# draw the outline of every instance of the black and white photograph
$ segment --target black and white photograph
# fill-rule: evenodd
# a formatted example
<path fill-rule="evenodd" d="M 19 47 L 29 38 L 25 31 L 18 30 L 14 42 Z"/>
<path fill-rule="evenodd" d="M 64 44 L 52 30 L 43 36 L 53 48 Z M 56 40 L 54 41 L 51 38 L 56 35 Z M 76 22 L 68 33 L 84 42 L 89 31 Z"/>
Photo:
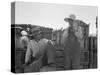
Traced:
<path fill-rule="evenodd" d="M 76 70 L 91 69 L 97 69 L 98 67 L 97 59 L 98 55 L 97 42 L 98 38 L 98 7 L 96 6 L 73 5 L 69 4 L 61 4 L 49 3 L 29 2 L 23 2 L 17 1 L 11 3 L 11 72 L 16 73 L 26 73 L 43 72 L 62 71 Z"/>

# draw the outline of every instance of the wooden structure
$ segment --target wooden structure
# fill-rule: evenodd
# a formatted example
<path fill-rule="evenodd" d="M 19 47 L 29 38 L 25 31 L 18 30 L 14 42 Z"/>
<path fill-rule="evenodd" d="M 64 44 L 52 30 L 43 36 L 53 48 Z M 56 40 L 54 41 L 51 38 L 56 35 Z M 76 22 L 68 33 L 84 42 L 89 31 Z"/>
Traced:
<path fill-rule="evenodd" d="M 80 67 L 81 69 L 96 68 L 97 66 L 97 37 L 89 37 L 89 25 L 88 25 L 85 23 L 81 21 L 80 20 L 80 25 L 82 29 L 83 35 L 83 41 L 82 39 L 80 43 L 82 44 L 81 54 L 81 58 Z M 59 70 L 64 70 L 64 61 L 63 50 L 64 50 L 61 44 L 61 38 L 63 31 L 62 29 L 53 31 L 53 29 L 49 28 L 47 28 L 39 26 L 41 31 L 42 31 L 42 37 L 52 40 L 56 41 L 55 42 L 55 46 L 54 46 L 56 49 L 56 69 Z M 27 51 L 22 49 L 20 44 L 19 42 L 20 38 L 18 37 L 21 37 L 20 31 L 24 29 L 25 30 L 27 30 L 27 28 L 30 28 L 30 32 L 29 30 L 28 33 L 31 34 L 31 29 L 37 27 L 36 25 L 32 25 L 28 24 L 29 25 L 24 24 L 20 24 L 18 25 L 14 25 L 17 27 L 21 27 L 21 29 L 17 28 L 15 34 L 19 34 L 17 35 L 15 35 L 15 41 L 17 41 L 17 44 L 14 45 L 17 45 L 15 49 L 16 54 L 15 57 L 15 66 L 23 64 L 24 62 L 20 60 L 25 59 L 20 57 L 23 56 L 25 53 Z M 21 72 L 21 70 L 18 71 Z"/>
<path fill-rule="evenodd" d="M 89 61 L 89 67 L 92 68 L 97 68 L 97 37 L 95 36 L 90 36 L 89 39 L 89 53 L 90 51 L 89 56 L 90 60 Z"/>

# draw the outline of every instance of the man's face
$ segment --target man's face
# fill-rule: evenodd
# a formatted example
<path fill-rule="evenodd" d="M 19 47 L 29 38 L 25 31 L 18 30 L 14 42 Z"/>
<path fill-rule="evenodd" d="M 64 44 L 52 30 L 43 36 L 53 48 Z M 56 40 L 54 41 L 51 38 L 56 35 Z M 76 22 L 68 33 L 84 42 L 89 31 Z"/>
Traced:
<path fill-rule="evenodd" d="M 76 25 L 72 27 L 76 30 L 78 29 L 78 26 Z"/>
<path fill-rule="evenodd" d="M 40 40 L 41 38 L 41 34 L 40 33 L 35 36 L 36 38 L 36 39 Z"/>
<path fill-rule="evenodd" d="M 78 23 L 76 22 L 73 23 L 73 27 L 77 32 L 78 28 Z"/>

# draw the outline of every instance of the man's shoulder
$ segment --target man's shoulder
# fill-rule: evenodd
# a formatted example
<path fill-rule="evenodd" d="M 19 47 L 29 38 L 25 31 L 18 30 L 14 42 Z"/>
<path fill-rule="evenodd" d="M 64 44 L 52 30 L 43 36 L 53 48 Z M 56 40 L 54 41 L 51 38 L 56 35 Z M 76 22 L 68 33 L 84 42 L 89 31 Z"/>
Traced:
<path fill-rule="evenodd" d="M 39 41 L 41 41 L 45 42 L 45 43 L 49 41 L 48 39 L 44 38 Z"/>
<path fill-rule="evenodd" d="M 51 40 L 44 38 L 45 39 L 41 39 L 40 43 L 46 45 L 46 46 L 53 43 Z"/>

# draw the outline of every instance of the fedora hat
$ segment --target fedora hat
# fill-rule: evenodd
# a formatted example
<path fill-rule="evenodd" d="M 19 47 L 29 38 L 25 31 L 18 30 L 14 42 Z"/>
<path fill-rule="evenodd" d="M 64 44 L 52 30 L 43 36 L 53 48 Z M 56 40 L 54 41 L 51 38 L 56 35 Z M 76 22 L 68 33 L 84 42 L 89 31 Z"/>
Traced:
<path fill-rule="evenodd" d="M 76 19 L 76 16 L 73 14 L 69 15 L 69 19 L 70 18 L 74 20 Z"/>
<path fill-rule="evenodd" d="M 31 36 L 34 36 L 42 33 L 42 30 L 41 32 L 40 27 L 34 27 L 36 28 L 32 28 L 31 32 L 32 32 Z"/>

